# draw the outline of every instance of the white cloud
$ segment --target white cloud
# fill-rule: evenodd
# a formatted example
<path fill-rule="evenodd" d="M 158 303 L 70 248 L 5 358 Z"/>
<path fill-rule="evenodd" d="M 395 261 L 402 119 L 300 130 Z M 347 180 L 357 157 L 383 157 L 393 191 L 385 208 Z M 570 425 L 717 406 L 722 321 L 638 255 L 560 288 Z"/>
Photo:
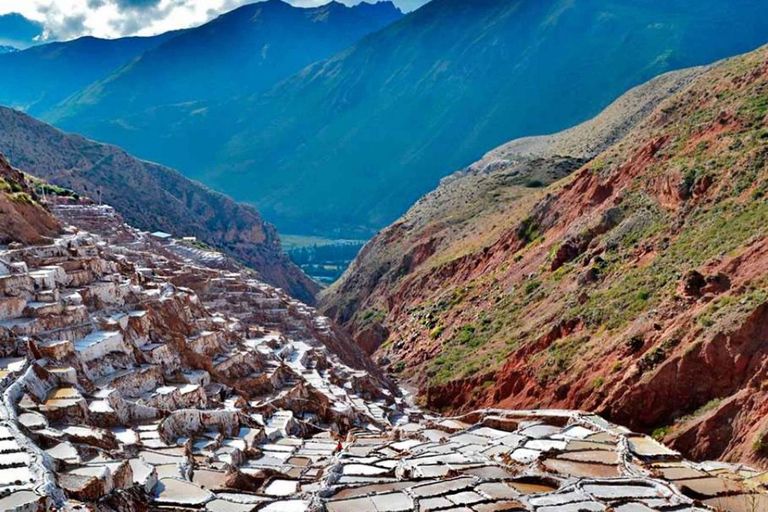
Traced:
<path fill-rule="evenodd" d="M 23 0 L 0 0 L 0 14 L 17 12 L 30 19 L 43 23 L 46 31 L 45 35 L 46 39 L 66 39 L 86 35 L 108 38 L 118 37 L 126 35 L 152 35 L 173 29 L 185 28 L 203 23 L 225 10 L 225 5 L 233 7 L 246 3 L 248 0 L 238 2 L 230 0 L 147 0 L 142 1 L 116 0 Z"/>
<path fill-rule="evenodd" d="M 16 11 L 29 19 L 43 23 L 45 30 L 44 38 L 48 40 L 66 40 L 85 35 L 107 38 L 111 38 L 132 35 L 153 35 L 171 30 L 197 26 L 210 20 L 218 15 L 255 0 L 0 0 L 0 15 Z M 325 4 L 329 0 L 288 0 L 291 4 L 308 7 Z M 424 3 L 428 0 L 394 0 L 404 9 L 415 8 L 415 3 Z M 343 3 L 352 4 L 357 3 L 361 0 L 342 0 Z"/>

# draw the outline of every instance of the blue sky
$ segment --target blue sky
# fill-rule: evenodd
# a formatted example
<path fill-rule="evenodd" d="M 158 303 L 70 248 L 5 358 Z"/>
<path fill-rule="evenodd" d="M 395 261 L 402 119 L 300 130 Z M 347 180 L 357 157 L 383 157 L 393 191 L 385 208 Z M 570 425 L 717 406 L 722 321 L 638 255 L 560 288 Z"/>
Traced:
<path fill-rule="evenodd" d="M 39 23 L 42 28 L 37 41 L 65 40 L 86 35 L 109 38 L 133 35 L 153 35 L 170 30 L 200 25 L 222 13 L 255 0 L 0 0 L 0 16 L 18 12 L 28 19 Z M 429 0 L 393 0 L 403 11 L 410 11 L 424 4 Z M 325 4 L 329 0 L 285 0 L 295 5 L 308 7 Z M 337 0 L 349 5 L 359 3 L 360 0 Z M 24 46 L 33 43 L 18 41 L 16 46 Z M 0 34 L 1 42 L 4 34 Z"/>

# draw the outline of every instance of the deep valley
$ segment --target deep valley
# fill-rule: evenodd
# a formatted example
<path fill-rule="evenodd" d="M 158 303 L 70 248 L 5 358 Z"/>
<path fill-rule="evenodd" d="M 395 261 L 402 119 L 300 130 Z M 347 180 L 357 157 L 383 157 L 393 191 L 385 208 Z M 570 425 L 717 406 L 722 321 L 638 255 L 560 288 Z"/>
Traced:
<path fill-rule="evenodd" d="M 758 0 L 421 0 L 320 2 L 299 0 L 28 0 L 0 5 L 0 510 L 19 512 L 765 512 L 768 506 L 768 3 Z"/>

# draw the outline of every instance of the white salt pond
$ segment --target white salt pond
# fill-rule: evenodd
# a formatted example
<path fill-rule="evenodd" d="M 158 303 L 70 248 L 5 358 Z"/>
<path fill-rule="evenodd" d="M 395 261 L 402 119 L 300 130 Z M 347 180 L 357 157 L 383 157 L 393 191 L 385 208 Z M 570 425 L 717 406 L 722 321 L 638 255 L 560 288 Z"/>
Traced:
<path fill-rule="evenodd" d="M 266 495 L 277 496 L 289 496 L 298 493 L 298 481 L 290 480 L 276 479 L 268 484 L 264 491 Z"/>
<path fill-rule="evenodd" d="M 282 501 L 274 502 L 260 509 L 260 512 L 307 512 L 309 504 L 307 501 L 299 500 L 288 500 Z"/>
<path fill-rule="evenodd" d="M 161 478 L 155 490 L 155 500 L 159 503 L 164 504 L 193 505 L 200 505 L 212 500 L 215 496 L 208 491 L 200 488 L 192 483 L 173 478 Z"/>
<path fill-rule="evenodd" d="M 389 470 L 384 468 L 362 464 L 348 464 L 343 467 L 343 475 L 362 475 L 366 476 L 381 475 L 389 472 Z"/>

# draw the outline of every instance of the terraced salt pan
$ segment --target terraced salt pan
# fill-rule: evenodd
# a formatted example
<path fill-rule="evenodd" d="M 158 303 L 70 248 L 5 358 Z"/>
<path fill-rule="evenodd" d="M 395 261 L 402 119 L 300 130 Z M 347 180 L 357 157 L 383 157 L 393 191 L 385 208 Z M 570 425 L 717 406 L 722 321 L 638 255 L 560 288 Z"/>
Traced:
<path fill-rule="evenodd" d="M 276 479 L 269 483 L 264 490 L 264 493 L 268 495 L 281 497 L 290 496 L 298 492 L 298 481 L 292 480 Z"/>
<path fill-rule="evenodd" d="M 163 338 L 167 325 L 153 325 L 155 314 L 128 315 L 107 311 L 86 311 L 83 305 L 81 318 L 100 326 L 101 334 L 69 336 L 80 343 L 79 358 L 88 359 L 90 350 L 108 355 L 105 367 L 98 356 L 85 366 L 91 375 L 74 375 L 87 391 L 88 411 L 73 410 L 71 418 L 59 411 L 50 421 L 64 432 L 49 429 L 42 435 L 54 439 L 96 436 L 79 428 L 83 412 L 121 427 L 110 429 L 121 445 L 108 453 L 95 448 L 96 457 L 74 469 L 73 474 L 93 475 L 107 484 L 108 472 L 118 469 L 111 457 L 129 459 L 135 481 L 156 499 L 155 506 L 234 512 L 253 509 L 286 512 L 307 510 L 308 501 L 285 499 L 299 495 L 330 511 L 351 512 L 444 509 L 478 512 L 524 507 L 535 512 L 557 512 L 612 509 L 619 512 L 692 511 L 691 502 L 680 489 L 709 492 L 716 499 L 746 492 L 721 481 L 750 477 L 731 467 L 694 465 L 701 474 L 676 474 L 668 493 L 646 474 L 660 475 L 659 461 L 679 462 L 679 457 L 596 417 L 567 411 L 479 411 L 463 418 L 430 417 L 373 386 L 369 376 L 346 367 L 324 347 L 320 337 L 304 328 L 330 329 L 329 323 L 306 307 L 238 274 L 191 268 L 166 257 L 156 259 L 146 253 L 138 256 L 146 272 L 100 276 L 100 291 L 117 305 L 132 292 L 141 304 L 121 304 L 122 311 L 169 307 L 179 318 L 184 337 L 199 349 L 214 355 L 218 370 L 232 372 L 237 385 L 260 383 L 254 376 L 271 378 L 268 389 L 233 391 L 215 375 L 185 367 L 176 345 Z M 229 480 L 225 472 L 239 469 L 242 473 L 271 478 L 258 496 L 232 491 L 209 493 Z M 125 397 L 140 369 L 130 345 L 146 343 L 139 359 L 153 362 L 152 379 L 137 397 Z M 170 284 L 175 277 L 206 280 L 214 290 L 206 296 Z M 92 338 L 123 330 L 128 324 L 141 329 L 126 332 L 117 348 L 128 355 L 110 354 L 109 341 Z M 173 404 L 188 393 L 184 414 L 156 414 L 147 403 Z M 109 388 L 94 390 L 90 383 L 105 375 L 122 378 L 108 382 Z M 37 409 L 36 399 L 19 401 L 20 411 Z M 45 299 L 73 293 L 56 282 L 57 290 Z M 67 372 L 57 372 L 54 387 L 63 385 Z M 306 402 L 306 392 L 319 397 L 320 404 Z M 78 399 L 75 394 L 52 397 L 57 400 Z M 252 318 L 269 318 L 269 325 L 261 325 Z M 105 243 L 93 255 L 111 250 Z M 623 474 L 641 475 L 634 479 L 618 478 Z M 519 477 L 541 472 L 541 478 Z M 67 352 L 45 347 L 50 354 Z M 120 252 L 126 259 L 133 249 Z M 267 469 L 284 473 L 275 477 Z M 212 304 L 227 308 L 217 312 Z"/>
<path fill-rule="evenodd" d="M 113 413 L 114 410 L 107 400 L 98 400 L 96 401 L 91 401 L 88 405 L 89 410 L 94 413 Z"/>
<path fill-rule="evenodd" d="M 51 456 L 56 459 L 75 464 L 80 462 L 79 454 L 72 444 L 67 442 L 63 442 L 45 451 Z"/>
<path fill-rule="evenodd" d="M 641 485 L 630 482 L 624 484 L 617 482 L 614 484 L 586 484 L 582 486 L 583 490 L 592 496 L 599 499 L 617 499 L 640 498 L 655 498 L 669 496 L 668 492 L 664 493 L 661 488 L 657 488 L 647 485 Z"/>
<path fill-rule="evenodd" d="M 90 427 L 78 426 L 67 426 L 61 429 L 64 433 L 74 436 L 83 437 L 92 437 L 100 440 L 104 439 L 105 435 L 104 431 L 94 428 Z"/>
<path fill-rule="evenodd" d="M 0 488 L 23 488 L 29 486 L 31 482 L 34 482 L 34 477 L 28 467 L 16 467 L 12 468 L 4 468 L 0 469 Z"/>
<path fill-rule="evenodd" d="M 71 474 L 81 475 L 84 476 L 104 478 L 110 473 L 110 471 L 107 466 L 86 466 L 74 469 L 69 472 Z"/>
<path fill-rule="evenodd" d="M 23 371 L 26 365 L 26 358 L 16 357 L 18 358 L 4 358 L 0 359 L 0 379 L 4 379 L 7 375 Z"/>
<path fill-rule="evenodd" d="M 211 512 L 251 512 L 255 509 L 253 504 L 248 504 L 236 503 L 221 499 L 215 499 L 207 503 L 205 510 Z"/>
<path fill-rule="evenodd" d="M 47 421 L 44 416 L 38 413 L 34 412 L 27 412 L 25 413 L 19 414 L 18 419 L 19 423 L 32 430 L 36 430 L 47 426 Z"/>
<path fill-rule="evenodd" d="M 364 476 L 381 475 L 386 474 L 391 470 L 374 466 L 362 464 L 350 464 L 344 466 L 343 471 L 343 475 L 359 475 Z"/>
<path fill-rule="evenodd" d="M 151 465 L 174 464 L 181 464 L 185 462 L 186 458 L 182 456 L 168 455 L 151 451 L 143 451 L 139 453 L 140 459 Z"/>
<path fill-rule="evenodd" d="M 45 499 L 32 491 L 22 490 L 13 493 L 7 496 L 0 498 L 0 510 L 7 511 L 15 510 L 28 511 L 42 510 L 43 509 L 38 505 L 45 501 Z"/>
<path fill-rule="evenodd" d="M 67 405 L 82 399 L 83 397 L 77 389 L 72 387 L 64 387 L 60 388 L 56 388 L 50 391 L 44 402 L 45 405 L 55 405 L 60 404 Z"/>
<path fill-rule="evenodd" d="M 214 499 L 214 495 L 210 492 L 202 489 L 196 485 L 176 478 L 161 478 L 158 483 L 155 489 L 155 501 L 162 504 L 198 506 Z"/>
<path fill-rule="evenodd" d="M 527 464 L 532 462 L 536 460 L 540 457 L 541 453 L 540 451 L 526 448 L 519 448 L 512 452 L 510 456 L 513 460 L 520 463 Z"/>
<path fill-rule="evenodd" d="M 260 512 L 305 512 L 309 510 L 309 502 L 302 500 L 285 500 L 268 504 L 264 507 L 259 509 Z"/>
<path fill-rule="evenodd" d="M 110 352 L 117 351 L 124 351 L 124 347 L 122 334 L 118 331 L 96 331 L 75 342 L 74 346 L 79 355 L 80 360 L 84 362 L 88 362 L 104 356 Z"/>
<path fill-rule="evenodd" d="M 5 453 L 16 451 L 20 450 L 20 446 L 18 442 L 15 438 L 11 436 L 12 437 L 8 437 L 0 439 L 0 454 Z"/>
<path fill-rule="evenodd" d="M 132 470 L 134 483 L 141 485 L 145 485 L 153 478 L 154 468 L 152 465 L 146 463 L 140 459 L 128 459 Z"/>
<path fill-rule="evenodd" d="M 615 478 L 621 476 L 619 466 L 603 464 L 578 462 L 553 458 L 543 461 L 544 467 L 549 471 L 560 474 L 580 478 Z"/>
<path fill-rule="evenodd" d="M 30 457 L 28 453 L 24 452 L 14 452 L 12 453 L 4 453 L 0 454 L 0 467 L 19 466 L 25 466 L 29 465 L 30 461 Z"/>
<path fill-rule="evenodd" d="M 630 437 L 628 440 L 630 448 L 633 452 L 642 457 L 651 457 L 668 456 L 672 457 L 680 455 L 678 453 L 657 442 L 651 438 L 643 436 L 644 437 Z"/>

